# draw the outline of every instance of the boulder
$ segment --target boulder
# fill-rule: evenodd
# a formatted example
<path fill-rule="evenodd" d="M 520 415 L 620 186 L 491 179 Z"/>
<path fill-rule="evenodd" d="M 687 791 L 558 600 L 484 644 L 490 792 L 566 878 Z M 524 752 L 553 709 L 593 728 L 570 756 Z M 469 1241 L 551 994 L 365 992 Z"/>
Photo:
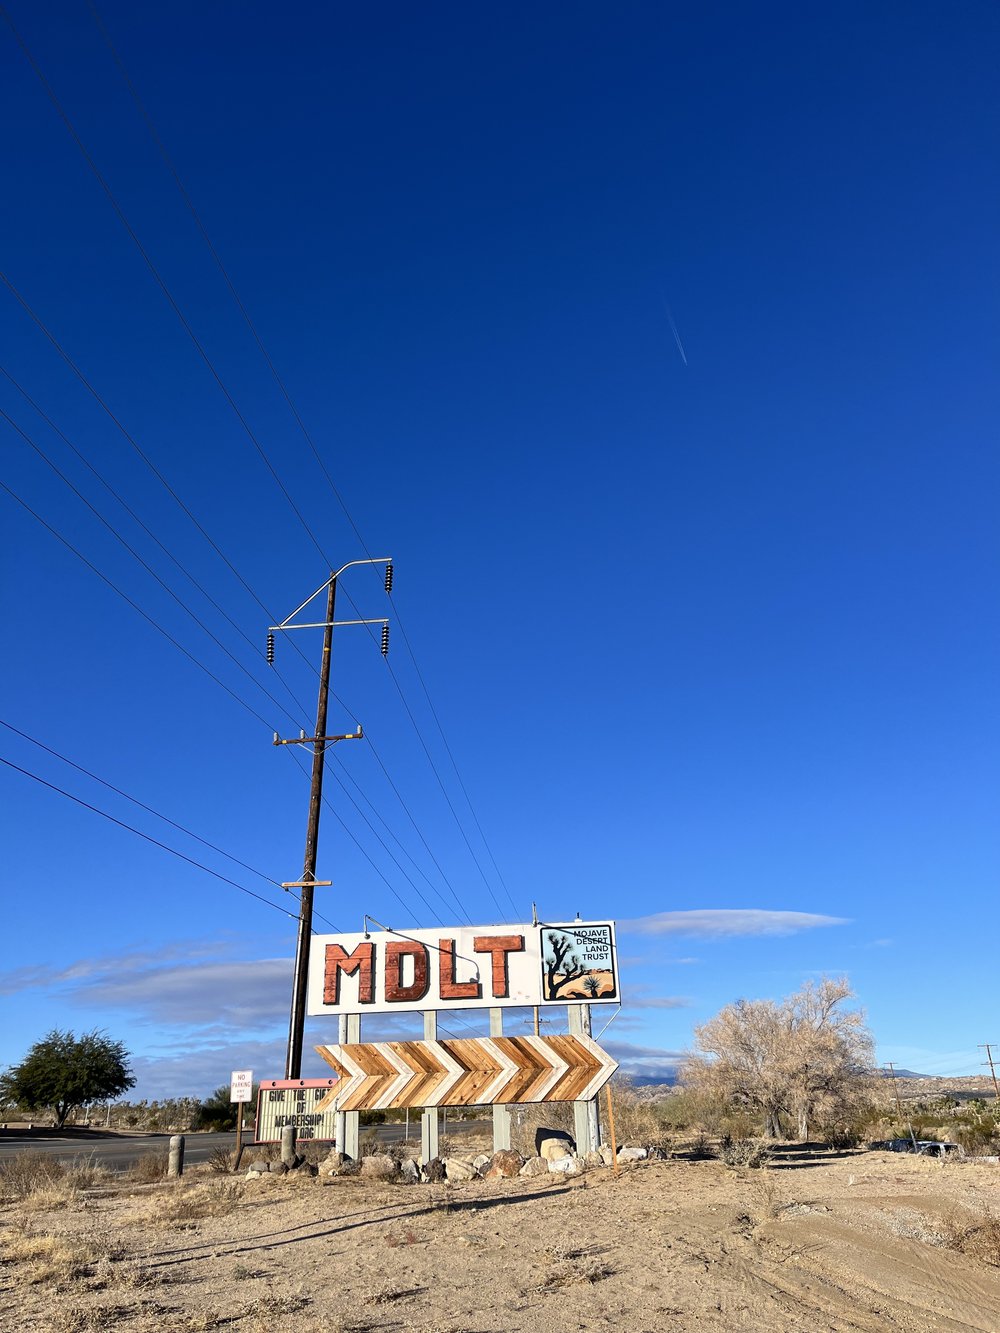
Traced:
<path fill-rule="evenodd" d="M 520 1177 L 532 1177 L 547 1174 L 549 1167 L 548 1161 L 539 1156 L 527 1159 L 518 1173 Z"/>
<path fill-rule="evenodd" d="M 280 1175 L 286 1174 L 290 1168 L 283 1161 L 272 1161 L 269 1165 L 269 1170 L 271 1174 Z"/>
<path fill-rule="evenodd" d="M 589 1169 L 600 1168 L 610 1164 L 610 1160 L 606 1162 L 602 1153 L 598 1150 L 589 1152 L 585 1155 L 584 1160 L 585 1166 Z M 608 1155 L 610 1159 L 610 1149 Z"/>
<path fill-rule="evenodd" d="M 399 1173 L 399 1165 L 389 1154 L 376 1154 L 363 1157 L 361 1163 L 361 1175 L 372 1179 L 387 1180 L 395 1178 Z"/>
<path fill-rule="evenodd" d="M 626 1162 L 633 1162 L 646 1159 L 648 1154 L 646 1148 L 638 1147 L 624 1147 L 618 1151 L 618 1158 L 619 1163 Z"/>
<path fill-rule="evenodd" d="M 403 1183 L 410 1184 L 414 1184 L 419 1183 L 421 1176 L 420 1168 L 417 1162 L 413 1159 L 406 1158 L 402 1160 L 400 1164 L 400 1178 Z"/>
<path fill-rule="evenodd" d="M 436 1157 L 425 1164 L 422 1169 L 423 1178 L 429 1183 L 435 1183 L 444 1181 L 445 1177 L 445 1164 L 440 1158 Z"/>
<path fill-rule="evenodd" d="M 473 1165 L 477 1172 L 482 1173 L 492 1160 L 490 1154 L 485 1153 L 479 1155 L 473 1159 Z"/>
<path fill-rule="evenodd" d="M 543 1138 L 537 1145 L 538 1155 L 550 1162 L 572 1156 L 575 1148 L 573 1141 L 566 1136 L 561 1135 L 557 1136 L 553 1135 Z"/>
<path fill-rule="evenodd" d="M 518 1175 L 525 1161 L 519 1152 L 511 1149 L 501 1149 L 494 1153 L 482 1173 L 487 1180 L 513 1177 Z"/>
<path fill-rule="evenodd" d="M 568 1132 L 556 1129 L 542 1128 L 537 1129 L 535 1136 L 535 1148 L 537 1154 L 544 1157 L 546 1155 L 543 1149 L 544 1143 L 548 1141 L 557 1141 L 563 1143 L 567 1153 L 573 1154 L 576 1149 L 575 1141 Z"/>
<path fill-rule="evenodd" d="M 477 1174 L 470 1160 L 458 1158 L 447 1158 L 443 1164 L 447 1181 L 461 1181 L 473 1179 Z"/>
<path fill-rule="evenodd" d="M 560 1158 L 548 1160 L 548 1168 L 549 1172 L 571 1175 L 579 1174 L 581 1170 L 581 1159 L 568 1154 Z"/>
<path fill-rule="evenodd" d="M 604 1165 L 609 1167 L 613 1165 L 615 1158 L 611 1148 L 608 1144 L 602 1144 L 597 1151 Z"/>
<path fill-rule="evenodd" d="M 248 1175 L 257 1176 L 268 1173 L 270 1169 L 270 1163 L 262 1159 L 258 1159 L 251 1162 L 248 1168 Z"/>

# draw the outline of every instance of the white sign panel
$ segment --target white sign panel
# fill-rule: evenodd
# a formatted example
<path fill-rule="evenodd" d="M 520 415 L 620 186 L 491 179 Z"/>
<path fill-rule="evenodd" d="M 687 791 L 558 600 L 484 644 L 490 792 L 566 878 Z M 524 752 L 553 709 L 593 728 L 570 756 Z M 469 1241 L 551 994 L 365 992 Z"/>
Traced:
<path fill-rule="evenodd" d="M 337 1085 L 337 1078 L 320 1079 L 274 1080 L 262 1081 L 259 1088 L 255 1140 L 259 1143 L 280 1141 L 283 1128 L 290 1125 L 295 1127 L 297 1139 L 334 1140 L 336 1112 L 332 1106 L 324 1111 L 317 1110 L 317 1106 Z"/>
<path fill-rule="evenodd" d="M 240 1071 L 233 1071 L 231 1075 L 231 1103 L 244 1103 L 252 1100 L 252 1083 L 253 1079 L 252 1070 L 244 1070 Z"/>
<path fill-rule="evenodd" d="M 613 922 L 573 922 L 568 924 L 467 927 L 344 935 L 315 935 L 312 942 L 307 1010 L 310 1015 L 338 1013 L 382 1013 L 578 1003 L 621 1002 Z"/>

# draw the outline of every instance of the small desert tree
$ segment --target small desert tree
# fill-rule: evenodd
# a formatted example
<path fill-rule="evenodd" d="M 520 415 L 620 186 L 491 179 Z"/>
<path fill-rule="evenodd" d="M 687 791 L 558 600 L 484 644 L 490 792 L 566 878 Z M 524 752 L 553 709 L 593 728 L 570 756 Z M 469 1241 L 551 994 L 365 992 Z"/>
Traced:
<path fill-rule="evenodd" d="M 873 1044 L 861 1011 L 845 1008 L 845 1002 L 854 996 L 846 980 L 823 979 L 819 984 L 809 982 L 782 1002 L 738 1000 L 695 1030 L 696 1049 L 685 1065 L 682 1078 L 691 1086 L 760 1116 L 765 1136 L 779 1136 L 781 1114 L 795 1117 L 800 1139 L 807 1139 L 810 1124 L 821 1118 L 828 1123 L 860 1107 L 871 1091 Z"/>
<path fill-rule="evenodd" d="M 34 1044 L 21 1062 L 0 1075 L 0 1098 L 29 1110 L 52 1109 L 57 1127 L 62 1127 L 71 1111 L 92 1102 L 119 1096 L 135 1085 L 125 1045 L 95 1030 L 76 1039 L 71 1031 L 52 1030 L 47 1036 Z"/>

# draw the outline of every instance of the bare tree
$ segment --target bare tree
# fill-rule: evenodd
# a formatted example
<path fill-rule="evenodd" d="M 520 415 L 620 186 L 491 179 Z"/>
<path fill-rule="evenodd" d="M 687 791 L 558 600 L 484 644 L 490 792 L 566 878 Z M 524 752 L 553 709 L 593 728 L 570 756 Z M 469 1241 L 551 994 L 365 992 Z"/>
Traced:
<path fill-rule="evenodd" d="M 820 1119 L 829 1122 L 859 1106 L 870 1093 L 874 1048 L 861 1011 L 845 1008 L 845 1002 L 854 996 L 846 980 L 823 979 L 819 984 L 809 982 L 782 1002 L 738 1000 L 695 1030 L 696 1050 L 688 1059 L 682 1075 L 689 1084 L 761 1117 L 764 1135 L 774 1138 L 781 1134 L 781 1115 L 795 1117 L 800 1140 L 807 1139 L 810 1125 Z"/>

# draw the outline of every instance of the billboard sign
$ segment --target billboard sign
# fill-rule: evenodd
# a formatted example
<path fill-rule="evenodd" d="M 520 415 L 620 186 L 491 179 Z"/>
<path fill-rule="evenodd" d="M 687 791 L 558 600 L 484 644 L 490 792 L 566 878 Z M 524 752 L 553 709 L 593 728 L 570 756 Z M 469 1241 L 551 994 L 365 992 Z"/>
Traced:
<path fill-rule="evenodd" d="M 295 1127 L 297 1140 L 312 1139 L 332 1142 L 335 1138 L 335 1113 L 333 1109 L 319 1110 L 318 1103 L 336 1088 L 338 1080 L 334 1078 L 317 1079 L 276 1080 L 262 1080 L 258 1094 L 257 1115 L 254 1138 L 257 1143 L 280 1142 L 283 1127 L 290 1125 Z"/>
<path fill-rule="evenodd" d="M 313 936 L 306 1011 L 311 1015 L 342 1013 L 386 1013 L 580 1003 L 620 1002 L 614 922 L 574 922 L 566 924 L 467 927 L 463 928 Z"/>

